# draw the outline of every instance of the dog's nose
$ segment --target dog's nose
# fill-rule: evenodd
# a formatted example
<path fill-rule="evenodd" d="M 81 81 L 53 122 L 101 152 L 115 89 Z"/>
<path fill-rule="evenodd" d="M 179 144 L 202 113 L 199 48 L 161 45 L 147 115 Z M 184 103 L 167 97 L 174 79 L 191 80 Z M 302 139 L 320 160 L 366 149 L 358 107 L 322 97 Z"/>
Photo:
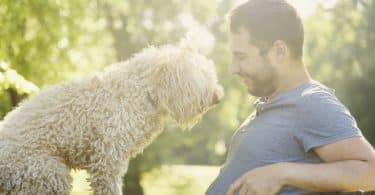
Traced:
<path fill-rule="evenodd" d="M 215 92 L 213 98 L 213 104 L 217 104 L 220 103 L 221 100 L 224 94 L 222 87 L 219 87 Z"/>
<path fill-rule="evenodd" d="M 220 101 L 219 96 L 215 93 L 213 97 L 213 103 L 214 105 L 220 103 Z"/>

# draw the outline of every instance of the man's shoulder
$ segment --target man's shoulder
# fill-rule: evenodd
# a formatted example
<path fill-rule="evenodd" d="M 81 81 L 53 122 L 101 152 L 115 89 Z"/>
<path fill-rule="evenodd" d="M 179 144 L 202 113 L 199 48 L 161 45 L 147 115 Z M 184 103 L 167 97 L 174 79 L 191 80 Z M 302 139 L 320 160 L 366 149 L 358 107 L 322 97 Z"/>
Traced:
<path fill-rule="evenodd" d="M 307 112 L 310 114 L 314 114 L 324 113 L 330 110 L 337 110 L 338 108 L 341 110 L 345 110 L 346 108 L 336 96 L 335 94 L 335 90 L 324 85 L 318 82 L 314 81 L 307 87 L 301 92 L 297 105 L 298 109 L 302 112 L 306 113 Z"/>
<path fill-rule="evenodd" d="M 314 126 L 334 126 L 340 124 L 354 124 L 355 120 L 351 114 L 348 108 L 336 97 L 334 90 L 320 83 L 316 82 L 302 91 L 299 103 L 298 104 L 296 113 L 298 118 L 301 123 L 305 123 L 314 124 Z"/>
<path fill-rule="evenodd" d="M 301 93 L 301 97 L 306 99 L 314 99 L 312 100 L 323 98 L 326 96 L 334 96 L 335 90 L 331 88 L 330 88 L 325 85 L 321 83 L 316 81 L 312 81 L 309 86 L 304 89 Z"/>
<path fill-rule="evenodd" d="M 320 83 L 316 81 L 312 81 L 310 85 L 303 90 L 300 95 L 300 102 L 305 105 L 307 105 L 317 103 L 323 103 L 327 101 L 339 101 L 336 96 L 335 94 L 335 90 L 326 86 L 326 85 Z"/>

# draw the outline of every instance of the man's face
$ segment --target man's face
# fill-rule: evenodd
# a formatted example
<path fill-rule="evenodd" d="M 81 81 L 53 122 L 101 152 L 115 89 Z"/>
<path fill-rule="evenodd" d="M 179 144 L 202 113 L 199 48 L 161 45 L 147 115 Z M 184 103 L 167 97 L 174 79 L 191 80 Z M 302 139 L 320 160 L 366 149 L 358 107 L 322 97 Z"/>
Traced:
<path fill-rule="evenodd" d="M 231 32 L 229 36 L 230 49 L 232 53 L 232 62 L 229 68 L 230 73 L 238 75 L 243 81 L 247 87 L 250 94 L 254 96 L 261 97 L 266 97 L 271 95 L 275 92 L 277 88 L 277 84 L 278 76 L 277 71 L 271 62 L 266 54 L 261 55 L 261 50 L 255 46 L 251 44 L 249 34 L 244 28 L 240 28 L 237 32 Z"/>

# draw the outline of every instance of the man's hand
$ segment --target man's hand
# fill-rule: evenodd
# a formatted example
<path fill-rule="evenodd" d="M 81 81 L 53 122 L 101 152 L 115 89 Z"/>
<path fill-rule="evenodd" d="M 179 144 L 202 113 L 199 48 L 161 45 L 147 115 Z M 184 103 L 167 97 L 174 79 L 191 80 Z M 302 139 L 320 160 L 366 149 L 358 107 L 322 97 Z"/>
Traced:
<path fill-rule="evenodd" d="M 226 195 L 232 195 L 236 192 L 238 192 L 238 195 L 273 195 L 280 191 L 284 184 L 285 183 L 283 175 L 283 168 L 282 163 L 274 164 L 262 167 L 256 168 L 252 170 L 247 172 L 234 182 L 231 185 Z"/>

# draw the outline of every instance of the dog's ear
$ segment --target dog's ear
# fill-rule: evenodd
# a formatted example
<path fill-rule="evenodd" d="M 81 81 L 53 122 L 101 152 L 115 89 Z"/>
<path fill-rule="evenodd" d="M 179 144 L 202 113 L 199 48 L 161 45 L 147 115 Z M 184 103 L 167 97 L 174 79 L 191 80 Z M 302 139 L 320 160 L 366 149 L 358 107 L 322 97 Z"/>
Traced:
<path fill-rule="evenodd" d="M 154 78 L 152 82 L 154 86 L 154 93 L 158 102 L 177 122 L 182 123 L 187 122 L 197 111 L 201 103 L 200 103 L 204 89 L 204 83 L 198 83 L 203 79 L 200 79 L 201 75 L 195 72 L 194 65 L 188 55 L 185 55 L 184 52 L 190 52 L 188 51 L 179 50 L 178 52 L 173 52 L 162 59 L 164 63 L 160 63 Z"/>

